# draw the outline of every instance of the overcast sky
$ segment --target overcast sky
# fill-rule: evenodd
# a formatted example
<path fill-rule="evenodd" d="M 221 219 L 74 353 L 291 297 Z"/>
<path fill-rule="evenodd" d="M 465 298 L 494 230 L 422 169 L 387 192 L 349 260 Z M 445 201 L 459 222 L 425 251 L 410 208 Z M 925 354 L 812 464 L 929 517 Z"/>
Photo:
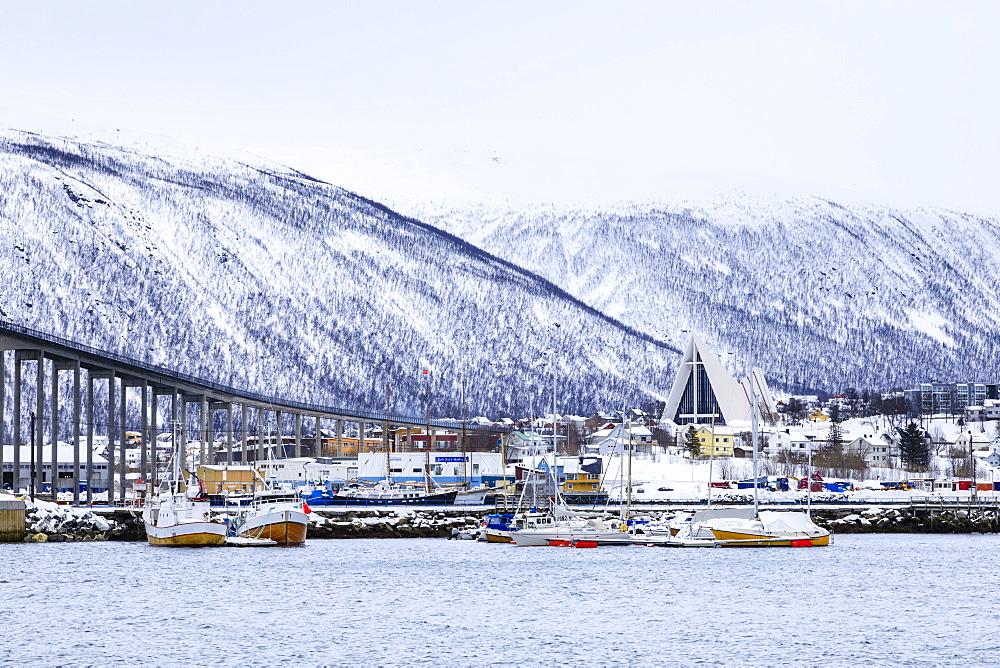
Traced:
<path fill-rule="evenodd" d="M 994 2 L 509 2 L 180 2 L 29 2 L 0 0 L 0 126 L 24 112 L 165 135 L 206 147 L 245 149 L 388 203 L 485 196 L 534 201 L 609 202 L 624 199 L 670 199 L 697 187 L 753 184 L 809 194 L 855 193 L 865 199 L 906 206 L 922 203 L 1000 215 L 997 66 L 1000 62 L 1000 3 Z"/>

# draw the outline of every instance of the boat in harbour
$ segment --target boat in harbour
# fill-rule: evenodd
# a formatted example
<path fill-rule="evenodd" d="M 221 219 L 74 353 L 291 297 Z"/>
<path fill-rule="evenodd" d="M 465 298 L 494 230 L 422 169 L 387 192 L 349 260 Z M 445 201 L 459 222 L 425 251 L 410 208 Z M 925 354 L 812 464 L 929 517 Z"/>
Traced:
<path fill-rule="evenodd" d="M 757 467 L 758 441 L 758 422 L 759 416 L 756 390 L 751 388 L 751 414 L 753 453 L 753 515 L 748 518 L 717 518 L 704 523 L 720 547 L 799 547 L 826 546 L 830 544 L 830 531 L 815 524 L 807 512 L 795 511 L 759 511 L 758 490 L 760 486 Z"/>
<path fill-rule="evenodd" d="M 271 540 L 280 545 L 301 545 L 305 543 L 310 511 L 309 506 L 295 492 L 278 490 L 263 490 L 256 494 L 236 530 L 237 536 L 243 538 Z"/>
<path fill-rule="evenodd" d="M 223 546 L 227 533 L 227 526 L 220 521 L 212 519 L 210 503 L 200 480 L 193 474 L 189 474 L 189 480 L 183 487 L 178 474 L 161 483 L 160 491 L 143 507 L 142 516 L 148 543 L 154 546 L 183 547 L 200 547 Z"/>
<path fill-rule="evenodd" d="M 458 492 L 458 489 L 445 490 L 437 492 L 422 492 L 415 488 L 401 485 L 387 481 L 381 481 L 370 486 L 365 486 L 358 484 L 353 484 L 337 492 L 331 500 L 331 505 L 452 505 Z"/>
<path fill-rule="evenodd" d="M 755 519 L 720 518 L 710 522 L 709 527 L 720 547 L 795 547 L 826 546 L 830 544 L 830 531 L 814 524 L 805 512 L 787 511 L 760 511 Z"/>

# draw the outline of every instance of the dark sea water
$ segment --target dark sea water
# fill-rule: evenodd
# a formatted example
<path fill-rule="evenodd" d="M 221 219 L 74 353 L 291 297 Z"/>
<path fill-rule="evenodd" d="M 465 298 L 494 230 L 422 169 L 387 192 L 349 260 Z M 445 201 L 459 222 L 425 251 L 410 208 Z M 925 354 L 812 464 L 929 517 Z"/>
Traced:
<path fill-rule="evenodd" d="M 0 544 L 0 663 L 7 665 L 64 664 L 346 664 L 350 665 L 607 664 L 800 664 L 804 665 L 909 664 L 1000 664 L 1000 535 L 843 535 L 831 547 L 803 549 L 528 548 L 441 539 L 312 541 L 304 548 L 184 550 L 125 543 Z"/>

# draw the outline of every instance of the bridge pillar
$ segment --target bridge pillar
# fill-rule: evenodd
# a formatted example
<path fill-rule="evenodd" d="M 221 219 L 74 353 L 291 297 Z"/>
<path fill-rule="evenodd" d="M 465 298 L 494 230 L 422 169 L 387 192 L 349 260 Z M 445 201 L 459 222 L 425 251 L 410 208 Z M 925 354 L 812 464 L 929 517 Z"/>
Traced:
<path fill-rule="evenodd" d="M 294 415 L 294 420 L 295 456 L 296 458 L 301 457 L 301 428 L 302 414 L 297 412 Z"/>
<path fill-rule="evenodd" d="M 152 493 L 155 489 L 158 483 L 158 430 L 159 422 L 158 418 L 159 406 L 158 396 L 159 392 L 155 384 L 152 389 L 150 400 L 151 404 L 150 413 L 150 463 L 149 480 L 148 495 Z"/>
<path fill-rule="evenodd" d="M 171 410 L 170 414 L 171 432 L 171 446 L 172 458 L 176 458 L 181 456 L 180 444 L 178 442 L 180 434 L 178 416 L 178 390 L 174 387 L 171 394 Z M 173 471 L 173 467 L 171 465 L 168 470 Z"/>
<path fill-rule="evenodd" d="M 188 423 L 187 425 L 188 410 L 188 403 L 185 395 L 181 394 L 179 397 L 181 438 L 180 463 L 180 470 L 183 471 L 187 466 L 187 458 L 188 454 L 187 449 Z"/>
<path fill-rule="evenodd" d="M 285 454 L 283 445 L 282 426 L 282 419 L 283 415 L 280 410 L 274 410 L 276 427 L 275 432 L 275 445 L 276 447 L 272 452 L 271 456 L 277 459 L 285 459 Z"/>
<path fill-rule="evenodd" d="M 94 416 L 94 377 L 91 370 L 88 368 L 87 381 L 87 442 L 86 465 L 86 476 L 87 484 L 86 499 L 87 503 L 91 503 L 93 499 L 93 486 L 94 482 L 93 467 Z"/>
<path fill-rule="evenodd" d="M 264 408 L 257 406 L 257 424 L 256 431 L 257 439 L 256 450 L 257 452 L 255 461 L 260 462 L 264 460 L 264 442 Z"/>
<path fill-rule="evenodd" d="M 241 415 L 242 449 L 241 462 L 244 465 L 249 465 L 248 438 L 248 405 L 244 402 L 241 406 Z"/>
<path fill-rule="evenodd" d="M 207 397 L 203 394 L 200 400 L 199 421 L 200 419 L 200 450 L 199 465 L 210 465 L 214 463 L 211 459 L 214 459 L 214 455 L 210 458 L 209 453 L 212 452 L 212 447 L 208 442 L 210 439 L 208 424 L 208 410 Z"/>
<path fill-rule="evenodd" d="M 15 494 L 19 493 L 20 487 L 21 469 L 20 469 L 22 441 L 21 434 L 21 422 L 22 416 L 21 407 L 22 364 L 15 351 L 14 360 L 14 395 L 13 418 L 14 442 L 13 465 L 12 489 Z"/>
<path fill-rule="evenodd" d="M 128 382 L 124 375 L 120 380 L 120 418 L 119 467 L 120 471 L 119 486 L 120 501 L 124 504 L 126 497 L 126 492 L 127 460 L 126 456 L 127 440 L 126 432 L 127 426 L 127 394 Z"/>
<path fill-rule="evenodd" d="M 58 447 L 59 425 L 59 373 L 58 362 L 54 357 L 51 361 L 51 413 L 50 417 L 51 423 L 50 431 L 51 445 L 51 458 L 50 483 L 53 501 L 57 501 L 58 487 Z"/>
<path fill-rule="evenodd" d="M 34 478 L 34 490 L 36 495 L 42 491 L 43 467 L 44 401 L 44 355 L 39 351 L 37 358 L 36 383 L 36 412 L 35 435 L 35 460 L 36 464 Z"/>
<path fill-rule="evenodd" d="M 80 500 L 80 470 L 81 466 L 80 455 L 80 431 L 81 409 L 81 368 L 79 362 L 76 362 L 73 369 L 73 441 L 74 453 L 72 482 L 73 486 L 73 500 L 74 504 L 78 504 Z"/>
<path fill-rule="evenodd" d="M 150 481 L 148 471 L 149 458 L 148 457 L 149 432 L 148 405 L 148 383 L 143 378 L 140 388 L 140 399 L 141 403 L 140 420 L 140 470 L 139 477 L 148 485 Z"/>
<path fill-rule="evenodd" d="M 315 417 L 315 430 L 314 453 L 315 457 L 325 456 L 323 445 L 322 429 L 321 424 L 321 416 L 317 414 Z"/>
<path fill-rule="evenodd" d="M 335 421 L 335 437 L 336 457 L 343 457 L 343 420 L 338 418 Z"/>
<path fill-rule="evenodd" d="M 227 446 L 227 464 L 231 466 L 233 463 L 233 409 L 231 401 L 226 403 L 226 414 L 227 426 L 226 430 Z"/>
<path fill-rule="evenodd" d="M 110 371 L 108 377 L 108 396 L 107 449 L 108 471 L 107 491 L 109 504 L 113 502 L 115 494 L 115 482 L 114 478 L 115 464 L 115 442 L 116 426 L 115 411 L 115 375 L 114 371 Z"/>

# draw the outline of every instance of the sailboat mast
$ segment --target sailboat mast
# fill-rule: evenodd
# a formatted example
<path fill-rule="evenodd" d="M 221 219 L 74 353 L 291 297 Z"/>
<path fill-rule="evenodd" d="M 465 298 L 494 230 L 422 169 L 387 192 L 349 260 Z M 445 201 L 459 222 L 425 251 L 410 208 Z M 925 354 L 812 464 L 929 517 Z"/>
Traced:
<path fill-rule="evenodd" d="M 385 438 L 386 464 L 386 478 L 387 484 L 392 485 L 391 470 L 391 457 L 390 438 L 391 416 L 391 386 L 387 382 L 387 400 L 386 409 Z"/>
<path fill-rule="evenodd" d="M 759 506 L 758 491 L 759 487 L 758 474 L 758 409 L 756 389 L 752 381 L 750 382 L 752 398 L 751 407 L 752 412 L 751 416 L 753 457 L 753 486 L 754 492 L 753 496 L 754 504 L 754 516 L 756 519 L 759 515 Z"/>
<path fill-rule="evenodd" d="M 426 399 L 426 424 L 425 443 L 426 447 L 425 470 L 425 492 L 429 495 L 431 490 L 430 481 L 430 466 L 431 460 L 430 455 L 431 445 L 430 422 L 430 405 L 429 382 L 429 371 L 425 369 L 424 373 L 425 377 Z"/>
<path fill-rule="evenodd" d="M 463 376 L 462 385 L 462 446 L 463 468 L 463 488 L 470 487 L 468 478 L 469 460 L 466 443 L 467 437 L 467 419 L 465 393 L 465 388 L 466 382 Z"/>
<path fill-rule="evenodd" d="M 707 503 L 706 508 L 711 509 L 711 496 L 713 473 L 715 442 L 715 436 L 714 429 L 716 412 L 713 405 L 713 409 L 711 417 L 711 426 L 710 447 L 709 452 L 710 456 L 707 495 Z"/>
<path fill-rule="evenodd" d="M 632 497 L 632 458 L 633 444 L 631 430 L 631 421 L 629 416 L 626 429 L 628 437 L 628 470 L 626 502 L 625 517 L 626 523 L 630 516 L 630 512 Z"/>

